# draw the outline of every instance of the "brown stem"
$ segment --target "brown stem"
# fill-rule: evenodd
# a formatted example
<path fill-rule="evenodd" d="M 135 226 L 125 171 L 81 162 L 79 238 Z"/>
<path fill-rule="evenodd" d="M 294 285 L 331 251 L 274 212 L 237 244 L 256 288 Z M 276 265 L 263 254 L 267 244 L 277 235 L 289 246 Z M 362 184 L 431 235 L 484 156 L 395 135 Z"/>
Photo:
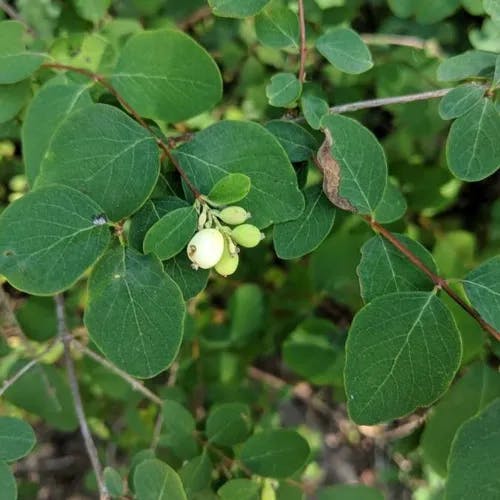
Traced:
<path fill-rule="evenodd" d="M 463 309 L 478 322 L 482 329 L 500 341 L 500 332 L 497 331 L 482 318 L 478 311 L 477 311 L 463 300 L 449 285 L 447 281 L 434 273 L 412 252 L 404 245 L 389 231 L 377 222 L 368 216 L 361 216 L 372 228 L 376 232 L 380 234 L 404 255 L 413 264 L 428 276 L 437 287 L 443 290 Z"/>
<path fill-rule="evenodd" d="M 299 73 L 298 78 L 301 83 L 305 83 L 305 67 L 307 52 L 306 38 L 305 21 L 305 14 L 304 9 L 303 0 L 298 0 L 298 9 L 300 32 L 300 62 Z"/>
<path fill-rule="evenodd" d="M 110 94 L 114 96 L 123 108 L 144 128 L 154 137 L 158 147 L 162 150 L 172 163 L 196 199 L 200 198 L 201 194 L 188 177 L 186 173 L 172 155 L 169 147 L 155 131 L 140 115 L 120 94 L 107 80 L 104 76 L 93 72 L 86 69 L 58 63 L 44 63 L 43 67 L 59 70 L 67 70 L 84 75 L 98 83 L 107 90 Z"/>
<path fill-rule="evenodd" d="M 178 23 L 178 27 L 182 30 L 187 30 L 201 21 L 207 18 L 211 15 L 211 9 L 208 5 L 200 8 L 194 12 L 188 17 L 182 21 Z"/>

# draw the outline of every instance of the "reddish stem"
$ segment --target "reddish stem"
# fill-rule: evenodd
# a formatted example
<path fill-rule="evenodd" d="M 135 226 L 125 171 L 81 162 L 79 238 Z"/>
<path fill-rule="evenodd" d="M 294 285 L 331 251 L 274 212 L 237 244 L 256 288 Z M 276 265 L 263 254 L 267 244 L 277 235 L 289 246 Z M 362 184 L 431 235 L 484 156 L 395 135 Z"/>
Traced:
<path fill-rule="evenodd" d="M 298 0 L 298 12 L 299 16 L 300 36 L 300 62 L 299 73 L 298 78 L 301 83 L 305 83 L 305 67 L 307 52 L 306 40 L 305 21 L 305 16 L 304 9 L 303 0 Z"/>

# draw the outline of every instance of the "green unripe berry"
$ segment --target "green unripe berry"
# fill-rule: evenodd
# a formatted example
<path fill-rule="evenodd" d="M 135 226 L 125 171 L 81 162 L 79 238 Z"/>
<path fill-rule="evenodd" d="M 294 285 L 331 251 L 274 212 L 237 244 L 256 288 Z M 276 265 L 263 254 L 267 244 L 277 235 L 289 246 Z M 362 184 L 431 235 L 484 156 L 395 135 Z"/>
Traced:
<path fill-rule="evenodd" d="M 257 246 L 264 236 L 256 226 L 249 224 L 243 224 L 238 226 L 231 231 L 231 237 L 233 241 L 242 246 L 247 248 L 251 248 Z"/>
<path fill-rule="evenodd" d="M 238 206 L 231 206 L 225 208 L 220 212 L 218 216 L 224 223 L 232 225 L 236 225 L 244 223 L 251 215 L 243 208 Z"/>
<path fill-rule="evenodd" d="M 239 262 L 239 256 L 237 252 L 231 253 L 229 246 L 226 240 L 224 247 L 224 251 L 222 256 L 218 263 L 216 264 L 215 269 L 216 272 L 225 277 L 233 274 L 236 270 L 238 266 Z"/>

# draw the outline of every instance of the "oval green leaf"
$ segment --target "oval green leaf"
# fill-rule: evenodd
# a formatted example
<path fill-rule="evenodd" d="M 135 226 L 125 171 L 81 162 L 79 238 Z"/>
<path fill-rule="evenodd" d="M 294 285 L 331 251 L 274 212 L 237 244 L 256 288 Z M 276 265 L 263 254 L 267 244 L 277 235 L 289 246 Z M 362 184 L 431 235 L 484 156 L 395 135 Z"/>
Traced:
<path fill-rule="evenodd" d="M 180 479 L 175 470 L 165 463 L 157 459 L 143 460 L 135 469 L 133 479 L 137 500 L 188 500 Z"/>
<path fill-rule="evenodd" d="M 208 195 L 209 200 L 220 205 L 229 205 L 237 202 L 245 198 L 250 190 L 251 184 L 250 178 L 246 175 L 238 173 L 230 174 L 224 177 L 217 182 L 210 191 Z"/>
<path fill-rule="evenodd" d="M 271 106 L 278 107 L 293 107 L 294 103 L 300 96 L 302 89 L 302 85 L 301 83 L 294 74 L 281 72 L 282 73 L 277 73 L 271 77 L 270 83 L 266 86 L 266 95 Z"/>
<path fill-rule="evenodd" d="M 181 253 L 170 259 L 164 262 L 164 268 L 166 273 L 176 282 L 180 289 L 185 300 L 195 297 L 199 293 L 206 288 L 210 272 L 210 269 L 202 269 L 200 268 L 196 270 L 192 268 L 192 263 L 185 253 Z"/>
<path fill-rule="evenodd" d="M 112 497 L 121 497 L 124 493 L 124 483 L 122 478 L 119 472 L 115 469 L 111 467 L 106 467 L 103 472 L 103 478 L 107 489 L 109 493 Z"/>
<path fill-rule="evenodd" d="M 17 418 L 2 416 L 0 419 L 0 461 L 11 462 L 19 459 L 27 455 L 32 449 L 37 441 L 32 427 L 27 423 Z"/>
<path fill-rule="evenodd" d="M 5 500 L 17 500 L 18 496 L 17 491 L 17 487 L 15 479 L 8 465 L 0 462 L 0 490 L 2 493 L 2 498 Z"/>
<path fill-rule="evenodd" d="M 485 91 L 484 87 L 473 84 L 467 84 L 456 87 L 445 95 L 441 100 L 439 106 L 439 113 L 442 119 L 447 120 L 456 118 L 464 114 L 480 101 L 483 96 Z"/>
<path fill-rule="evenodd" d="M 267 46 L 280 49 L 290 47 L 299 48 L 299 22 L 296 14 L 286 7 L 276 6 L 262 11 L 255 19 L 255 28 L 257 37 L 260 43 Z"/>
<path fill-rule="evenodd" d="M 470 50 L 461 54 L 449 58 L 443 61 L 438 68 L 437 75 L 439 81 L 455 81 L 477 76 L 483 76 L 487 70 L 491 69 L 495 66 L 496 58 L 496 54 L 489 52 L 477 50 Z"/>
<path fill-rule="evenodd" d="M 389 178 L 385 188 L 383 196 L 376 208 L 374 216 L 377 222 L 385 224 L 393 222 L 401 218 L 406 213 L 407 207 L 407 202 L 400 190 L 390 178 Z"/>
<path fill-rule="evenodd" d="M 321 121 L 323 117 L 329 113 L 329 107 L 327 102 L 323 99 L 314 95 L 310 94 L 306 94 L 301 97 L 301 108 L 305 119 L 308 124 L 312 128 L 316 130 L 320 129 L 321 125 Z"/>
<path fill-rule="evenodd" d="M 429 406 L 446 391 L 460 365 L 462 350 L 460 336 L 451 314 L 432 292 L 404 292 L 385 295 L 375 299 L 357 313 L 349 331 L 346 349 L 345 383 L 350 417 L 358 424 L 371 425 L 401 417 L 422 406 Z"/>
<path fill-rule="evenodd" d="M 15 117 L 29 98 L 31 91 L 31 84 L 30 80 L 25 80 L 20 82 L 8 85 L 0 85 L 0 124 L 8 121 Z"/>
<path fill-rule="evenodd" d="M 222 446 L 232 446 L 245 440 L 250 432 L 251 424 L 250 411 L 247 405 L 240 403 L 226 403 L 212 408 L 208 416 L 206 427 L 206 434 L 209 441 Z"/>
<path fill-rule="evenodd" d="M 241 500 L 261 500 L 260 492 L 261 486 L 256 482 L 249 479 L 232 479 L 225 483 L 217 492 L 221 500 L 232 500 L 236 499 Z"/>
<path fill-rule="evenodd" d="M 199 452 L 199 448 L 194 436 L 195 434 L 196 424 L 194 419 L 190 412 L 183 406 L 179 403 L 173 400 L 166 400 L 163 404 L 162 412 L 163 416 L 163 429 L 161 437 L 162 444 L 168 448 L 173 454 L 182 459 L 189 459 L 195 457 Z"/>
<path fill-rule="evenodd" d="M 311 158 L 317 149 L 318 145 L 317 140 L 303 127 L 293 122 L 282 120 L 273 120 L 265 124 L 265 128 L 271 132 L 277 139 L 285 150 L 291 163 L 302 162 Z"/>
<path fill-rule="evenodd" d="M 241 18 L 252 16 L 258 13 L 270 0 L 209 0 L 208 2 L 212 10 L 214 15 L 222 17 Z"/>

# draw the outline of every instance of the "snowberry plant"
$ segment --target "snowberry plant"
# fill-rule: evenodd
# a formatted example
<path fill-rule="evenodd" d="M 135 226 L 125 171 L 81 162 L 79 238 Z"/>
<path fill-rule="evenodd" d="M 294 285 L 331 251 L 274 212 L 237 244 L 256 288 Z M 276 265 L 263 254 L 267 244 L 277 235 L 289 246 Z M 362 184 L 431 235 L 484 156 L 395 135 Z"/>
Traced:
<path fill-rule="evenodd" d="M 125 0 L 0 2 L 5 19 L 0 22 L 0 325 L 0 488 L 2 500 L 33 498 L 45 487 L 52 499 L 87 493 L 89 498 L 166 499 L 375 499 L 441 495 L 449 500 L 499 498 L 500 346 L 500 208 L 497 171 L 500 165 L 499 54 L 500 3 L 496 0 L 431 1 L 355 0 Z M 86 454 L 71 484 L 62 477 L 49 484 L 41 464 L 36 485 L 29 483 L 23 456 L 37 462 L 56 431 L 72 441 L 80 428 Z M 345 477 L 328 467 L 348 448 L 364 455 Z"/>

